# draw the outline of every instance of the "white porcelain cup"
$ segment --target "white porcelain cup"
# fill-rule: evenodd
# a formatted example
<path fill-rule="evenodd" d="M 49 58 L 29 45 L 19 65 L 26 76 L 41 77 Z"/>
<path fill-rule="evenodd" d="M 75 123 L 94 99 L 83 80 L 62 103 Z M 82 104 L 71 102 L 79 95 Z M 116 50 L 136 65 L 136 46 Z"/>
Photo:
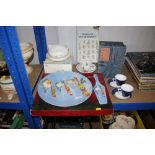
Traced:
<path fill-rule="evenodd" d="M 127 78 L 125 75 L 121 74 L 116 74 L 114 79 L 116 82 L 118 86 L 120 86 L 125 83 L 125 82 Z"/>
<path fill-rule="evenodd" d="M 121 86 L 122 94 L 125 98 L 126 97 L 130 96 L 131 98 L 132 94 L 133 90 L 134 92 L 134 87 L 132 85 L 128 84 L 124 84 L 122 85 Z"/>

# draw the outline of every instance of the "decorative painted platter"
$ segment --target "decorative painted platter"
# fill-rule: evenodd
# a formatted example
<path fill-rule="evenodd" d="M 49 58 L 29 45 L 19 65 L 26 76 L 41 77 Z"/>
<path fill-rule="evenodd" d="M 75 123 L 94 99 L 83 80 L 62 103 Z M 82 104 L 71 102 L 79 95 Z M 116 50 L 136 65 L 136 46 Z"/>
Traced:
<path fill-rule="evenodd" d="M 88 78 L 87 78 L 79 73 L 67 71 L 59 71 L 47 75 L 39 82 L 38 87 L 38 93 L 41 98 L 41 99 L 50 104 L 53 105 L 57 106 L 62 107 L 74 106 L 82 103 L 88 99 L 91 96 L 92 92 L 92 85 Z"/>

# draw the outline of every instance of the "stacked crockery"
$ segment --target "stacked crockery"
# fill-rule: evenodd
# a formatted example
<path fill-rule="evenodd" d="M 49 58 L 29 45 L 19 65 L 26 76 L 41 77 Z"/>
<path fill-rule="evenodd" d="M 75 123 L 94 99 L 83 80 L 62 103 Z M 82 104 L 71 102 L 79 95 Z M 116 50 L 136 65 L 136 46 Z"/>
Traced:
<path fill-rule="evenodd" d="M 16 94 L 16 90 L 12 80 L 11 76 L 2 76 L 0 79 L 0 86 L 2 90 L 4 93 L 5 94 L 6 94 L 8 99 L 11 100 L 12 100 L 14 94 Z"/>
<path fill-rule="evenodd" d="M 0 77 L 4 75 L 9 75 L 9 71 L 7 67 L 6 63 L 3 56 L 2 50 L 0 48 Z"/>
<path fill-rule="evenodd" d="M 11 99 L 16 92 L 15 89 L 13 82 L 10 75 L 9 71 L 7 67 L 7 65 L 4 59 L 3 54 L 1 48 L 0 50 L 0 84 L 1 90 L 5 93 L 3 94 L 7 94 L 8 98 L 8 99 L 12 100 Z"/>
<path fill-rule="evenodd" d="M 22 54 L 22 55 L 25 65 L 27 73 L 30 74 L 31 73 L 33 69 L 29 66 L 27 65 L 33 60 L 34 52 L 33 44 L 29 43 L 20 43 L 20 47 Z"/>
<path fill-rule="evenodd" d="M 14 85 L 8 69 L 2 53 L 2 51 L 0 48 L 0 86 L 2 90 L 6 95 L 7 93 L 8 99 L 10 99 L 11 100 L 14 94 L 16 94 L 15 86 Z M 32 61 L 34 54 L 33 45 L 30 43 L 21 43 L 20 46 L 23 58 L 25 64 L 26 70 L 28 74 L 32 72 L 32 68 L 27 65 L 28 64 Z"/>
<path fill-rule="evenodd" d="M 0 79 L 0 85 L 2 90 L 7 94 L 14 93 L 15 92 L 15 88 L 13 82 L 11 78 L 11 76 L 2 76 Z"/>
<path fill-rule="evenodd" d="M 70 57 L 70 53 L 69 48 L 65 47 L 67 46 L 59 45 L 48 45 L 48 51 L 47 56 L 46 54 L 47 59 L 54 61 L 63 61 L 69 58 Z"/>

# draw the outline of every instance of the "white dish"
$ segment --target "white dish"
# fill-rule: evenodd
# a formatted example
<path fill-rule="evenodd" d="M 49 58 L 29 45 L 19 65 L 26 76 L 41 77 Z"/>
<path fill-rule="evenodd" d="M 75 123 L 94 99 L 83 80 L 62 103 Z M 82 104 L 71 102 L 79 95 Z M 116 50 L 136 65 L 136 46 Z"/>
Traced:
<path fill-rule="evenodd" d="M 122 86 L 121 84 L 121 89 L 125 91 L 130 92 L 134 91 L 134 89 L 132 85 L 128 84 L 123 84 Z"/>
<path fill-rule="evenodd" d="M 76 69 L 81 73 L 93 73 L 96 69 L 96 68 L 95 64 L 91 63 L 93 64 L 90 64 L 90 66 L 88 70 L 89 71 L 84 71 L 84 68 L 83 68 L 81 63 L 76 65 Z"/>
<path fill-rule="evenodd" d="M 1 78 L 0 81 L 0 85 L 2 90 L 5 91 L 15 91 L 15 87 L 13 83 L 12 78 L 9 76 L 5 76 Z"/>
<path fill-rule="evenodd" d="M 48 45 L 48 51 L 47 58 L 54 61 L 62 61 L 68 58 L 69 56 L 70 58 L 70 53 L 69 48 L 65 47 L 67 46 L 57 45 Z"/>
<path fill-rule="evenodd" d="M 115 75 L 115 79 L 116 79 L 120 81 L 124 81 L 128 78 L 124 75 L 122 74 L 117 74 Z"/>
<path fill-rule="evenodd" d="M 109 82 L 109 85 L 114 88 L 117 88 L 121 87 L 117 85 L 116 81 L 113 81 Z"/>
<path fill-rule="evenodd" d="M 6 79 L 2 79 L 1 77 L 0 81 L 0 85 L 1 89 L 5 92 L 9 92 L 10 93 L 15 91 L 15 87 L 11 78 L 12 77 L 7 77 Z"/>

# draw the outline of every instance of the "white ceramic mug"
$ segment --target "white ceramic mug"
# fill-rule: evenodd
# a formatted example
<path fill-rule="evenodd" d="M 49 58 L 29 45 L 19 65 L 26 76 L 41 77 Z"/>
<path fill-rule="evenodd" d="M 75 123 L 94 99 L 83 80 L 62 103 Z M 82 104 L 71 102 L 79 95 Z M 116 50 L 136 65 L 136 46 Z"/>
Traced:
<path fill-rule="evenodd" d="M 130 96 L 131 98 L 132 94 L 133 90 L 134 92 L 134 87 L 132 85 L 128 84 L 124 84 L 122 85 L 121 86 L 122 94 L 125 98 L 126 97 Z"/>
<path fill-rule="evenodd" d="M 112 80 L 115 80 L 118 86 L 120 86 L 125 83 L 125 82 L 127 78 L 125 75 L 121 74 L 116 74 L 114 79 Z"/>

